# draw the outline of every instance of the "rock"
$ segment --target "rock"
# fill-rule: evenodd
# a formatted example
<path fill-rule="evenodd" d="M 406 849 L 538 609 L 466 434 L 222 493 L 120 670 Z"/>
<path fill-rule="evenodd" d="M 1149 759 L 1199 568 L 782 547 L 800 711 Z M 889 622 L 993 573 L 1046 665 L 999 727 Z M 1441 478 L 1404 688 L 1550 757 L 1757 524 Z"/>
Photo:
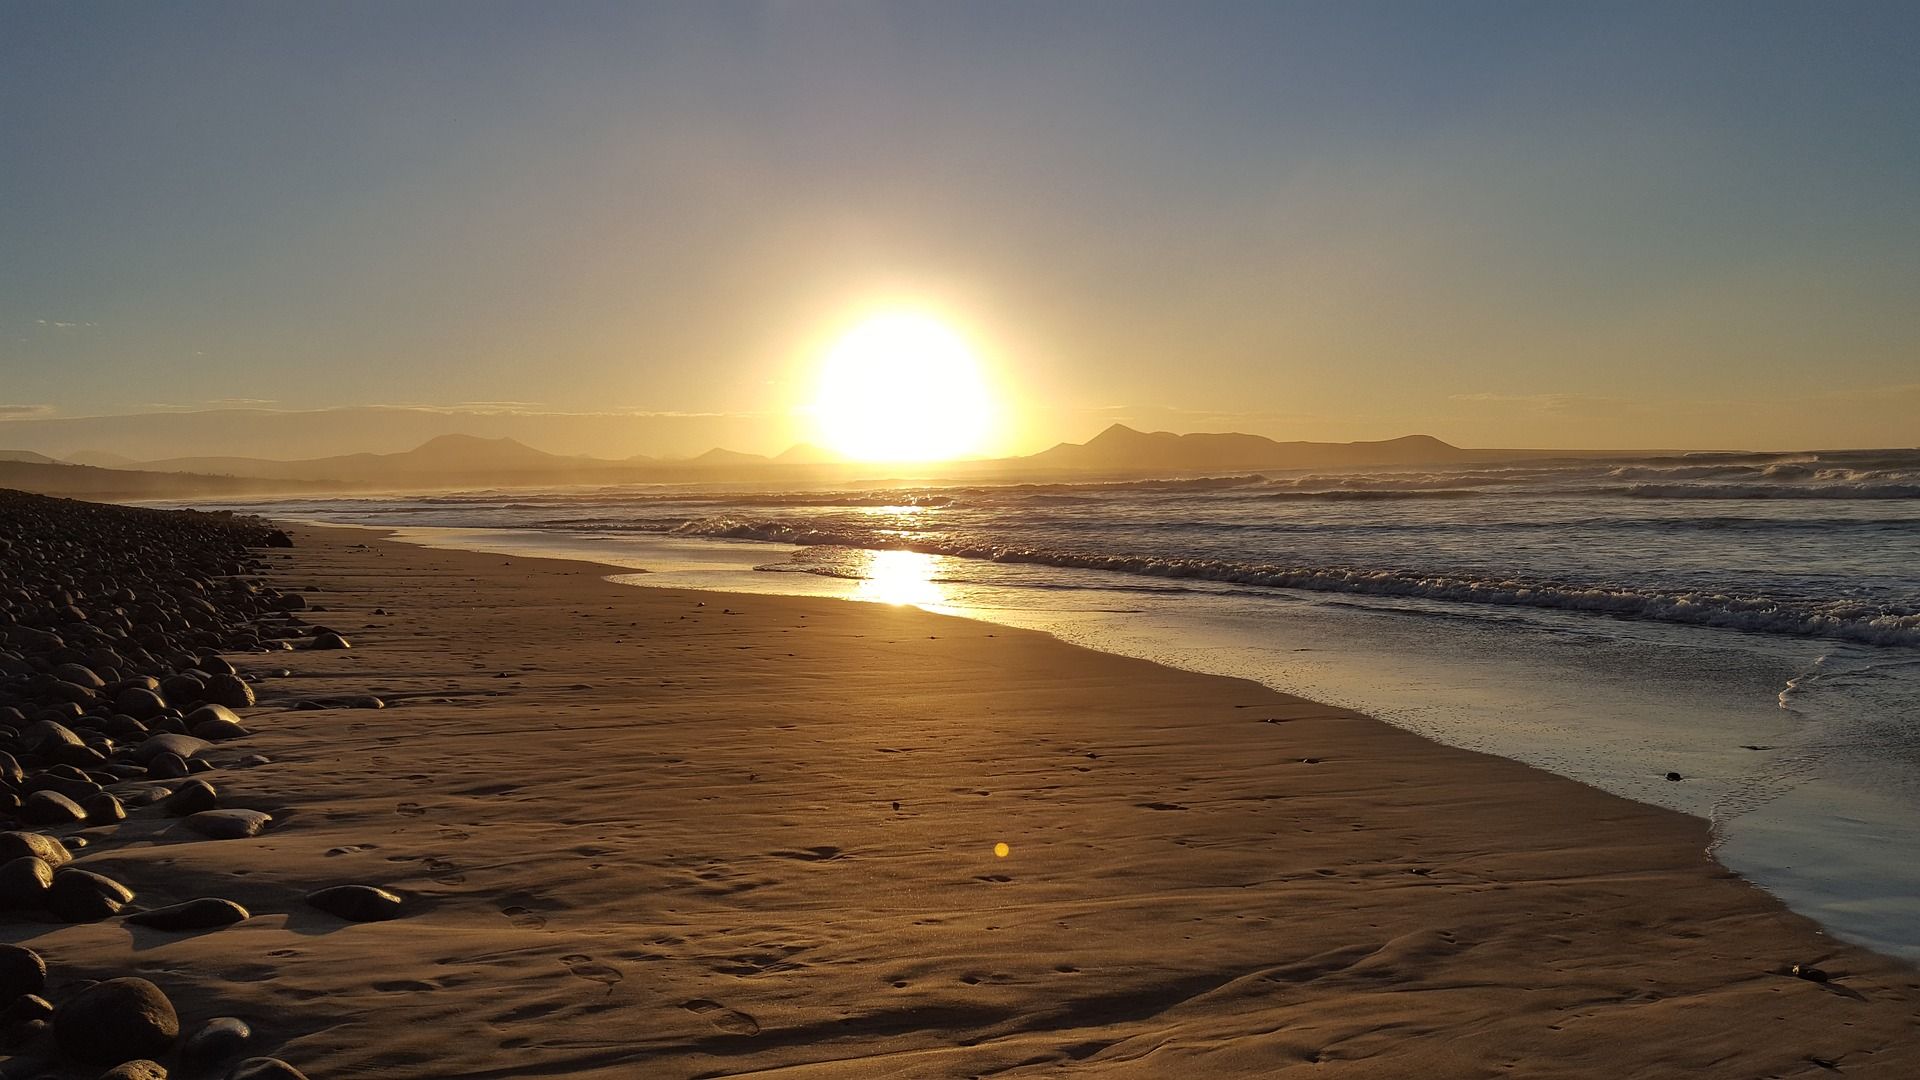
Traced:
<path fill-rule="evenodd" d="M 0 750 L 0 780 L 16 785 L 20 784 L 24 778 L 24 773 L 17 760 L 12 754 Z"/>
<path fill-rule="evenodd" d="M 1680 773 L 1670 771 L 1665 775 L 1665 779 L 1671 782 L 1681 782 L 1684 778 Z"/>
<path fill-rule="evenodd" d="M 86 816 L 86 820 L 89 825 L 104 825 L 123 821 L 126 816 L 124 806 L 117 797 L 109 792 L 101 791 L 90 796 L 81 804 Z"/>
<path fill-rule="evenodd" d="M 201 677 L 191 674 L 181 673 L 168 676 L 161 681 L 160 693 L 166 700 L 185 703 L 202 700 L 206 691 L 206 685 Z"/>
<path fill-rule="evenodd" d="M 357 883 L 330 887 L 310 894 L 305 898 L 308 904 L 343 919 L 356 922 L 385 921 L 400 917 L 403 901 L 399 896 L 386 890 Z"/>
<path fill-rule="evenodd" d="M 22 810 L 22 818 L 32 825 L 55 826 L 76 824 L 86 820 L 86 812 L 69 798 L 53 790 L 39 790 L 30 793 L 25 799 Z"/>
<path fill-rule="evenodd" d="M 20 734 L 21 741 L 44 754 L 59 746 L 84 747 L 85 743 L 77 734 L 58 720 L 42 719 L 31 725 Z"/>
<path fill-rule="evenodd" d="M 275 548 L 290 548 L 294 546 L 292 538 L 285 531 L 276 529 L 268 533 L 264 541 L 264 546 Z"/>
<path fill-rule="evenodd" d="M 247 920 L 251 915 L 244 907 L 230 900 L 207 897 L 128 915 L 124 919 L 125 923 L 169 931 L 208 929 L 230 925 Z"/>
<path fill-rule="evenodd" d="M 163 753 L 170 753 L 184 760 L 192 758 L 210 748 L 212 743 L 187 735 L 168 732 L 149 737 L 132 751 L 131 756 L 136 763 L 147 764 Z"/>
<path fill-rule="evenodd" d="M 188 816 L 182 823 L 187 828 L 209 838 L 219 840 L 250 838 L 262 832 L 273 819 L 270 815 L 260 811 L 244 809 L 218 809 L 198 812 Z"/>
<path fill-rule="evenodd" d="M 47 971 L 44 960 L 34 951 L 23 946 L 0 943 L 0 999 L 9 1001 L 25 995 L 39 994 L 45 987 Z"/>
<path fill-rule="evenodd" d="M 98 1080 L 167 1080 L 168 1072 L 165 1067 L 154 1061 L 146 1059 L 137 1059 L 132 1061 L 125 1062 L 101 1074 Z"/>
<path fill-rule="evenodd" d="M 0 1013 L 0 1021 L 10 1028 L 38 1021 L 45 1022 L 50 1021 L 55 1010 L 52 1004 L 45 998 L 36 993 L 28 993 L 15 998 Z"/>
<path fill-rule="evenodd" d="M 162 1056 L 172 1047 L 180 1032 L 178 1017 L 171 1002 L 161 990 L 147 979 L 129 977 L 106 980 L 84 989 L 57 1007 L 53 1019 L 55 1038 L 62 1051 L 78 1060 L 93 1064 L 116 1064 L 136 1059 Z"/>
<path fill-rule="evenodd" d="M 1794 964 L 1789 970 L 1790 974 L 1801 979 L 1818 983 L 1827 983 L 1830 979 L 1829 974 L 1820 968 L 1805 964 Z"/>
<path fill-rule="evenodd" d="M 248 735 L 249 731 L 241 723 L 239 718 L 226 706 L 218 703 L 202 706 L 186 716 L 184 721 L 193 737 L 211 742 L 217 742 Z"/>
<path fill-rule="evenodd" d="M 234 1017 L 217 1017 L 209 1020 L 187 1039 L 183 1049 L 183 1057 L 197 1064 L 208 1065 L 223 1061 L 237 1054 L 252 1037 L 252 1030 L 245 1021 Z"/>
<path fill-rule="evenodd" d="M 215 705 L 228 708 L 246 708 L 255 704 L 255 696 L 251 687 L 236 674 L 213 674 L 207 681 L 203 699 Z"/>
<path fill-rule="evenodd" d="M 167 706 L 165 699 L 153 690 L 141 687 L 129 687 L 122 690 L 116 695 L 113 703 L 115 711 L 142 721 L 148 720 L 164 711 Z"/>
<path fill-rule="evenodd" d="M 176 754 L 162 753 L 150 760 L 146 767 L 148 776 L 155 779 L 174 779 L 186 777 L 189 773 L 186 761 Z"/>
<path fill-rule="evenodd" d="M 344 650 L 352 647 L 349 641 L 342 635 L 336 632 L 327 631 L 316 635 L 312 640 L 309 647 L 315 650 Z"/>
<path fill-rule="evenodd" d="M 44 907 L 62 921 L 77 923 L 97 921 L 118 914 L 126 904 L 132 901 L 135 894 L 119 882 L 99 874 L 69 866 L 55 871 L 52 883 L 47 892 Z"/>
<path fill-rule="evenodd" d="M 204 780 L 192 779 L 175 789 L 173 793 L 161 802 L 162 811 L 168 816 L 183 817 L 215 808 L 218 804 L 218 795 L 213 785 Z"/>
<path fill-rule="evenodd" d="M 257 1057 L 241 1060 L 227 1075 L 227 1080 L 308 1080 L 304 1073 L 288 1063 L 276 1058 Z"/>
<path fill-rule="evenodd" d="M 12 832 L 0 832 L 0 860 L 9 860 L 31 855 L 39 858 L 55 869 L 69 863 L 73 857 L 58 839 L 38 833 L 16 831 Z"/>
<path fill-rule="evenodd" d="M 46 862 L 36 856 L 22 856 L 0 864 L 0 908 L 15 909 L 38 909 L 44 904 L 47 891 L 51 885 L 54 871 Z"/>

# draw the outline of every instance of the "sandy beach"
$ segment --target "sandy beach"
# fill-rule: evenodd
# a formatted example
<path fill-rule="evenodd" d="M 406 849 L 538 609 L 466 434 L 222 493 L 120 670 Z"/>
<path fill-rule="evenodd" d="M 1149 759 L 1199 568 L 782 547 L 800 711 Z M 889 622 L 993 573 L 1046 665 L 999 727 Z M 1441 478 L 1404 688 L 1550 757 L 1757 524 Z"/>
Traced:
<path fill-rule="evenodd" d="M 182 877 L 216 882 L 255 917 L 221 931 L 179 936 L 100 922 L 22 934 L 65 979 L 139 973 L 164 984 L 184 1014 L 234 1013 L 255 1024 L 259 1045 L 315 1076 L 962 1077 L 1066 1073 L 1120 1076 L 1814 1076 L 1912 1076 L 1920 1064 L 1920 973 L 1836 941 L 1709 860 L 1704 822 L 1626 801 L 1519 764 L 1439 746 L 1372 720 L 1253 686 L 1078 649 L 1035 634 L 881 605 L 620 587 L 590 564 L 413 548 L 358 531 L 299 527 L 274 576 L 280 588 L 311 588 L 307 618 L 351 636 L 353 650 L 231 657 L 241 671 L 291 670 L 261 681 L 244 748 L 273 762 L 216 778 L 231 802 L 273 812 L 277 825 L 256 839 L 106 844 L 80 861 L 141 891 Z M 399 920 L 351 925 L 303 907 L 303 893 L 342 881 L 384 885 L 406 900 Z M 385 709 L 305 708 L 374 693 Z M 1818 965 L 1826 984 L 1785 974 L 1794 963 Z"/>

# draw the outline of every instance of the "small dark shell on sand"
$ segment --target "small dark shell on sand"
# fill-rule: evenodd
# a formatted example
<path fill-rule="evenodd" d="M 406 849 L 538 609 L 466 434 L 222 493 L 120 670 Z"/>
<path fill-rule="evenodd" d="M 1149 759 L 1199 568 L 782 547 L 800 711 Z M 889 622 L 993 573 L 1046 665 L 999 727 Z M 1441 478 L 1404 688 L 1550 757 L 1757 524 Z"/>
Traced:
<path fill-rule="evenodd" d="M 330 887 L 308 895 L 306 900 L 312 906 L 346 920 L 358 922 L 385 921 L 400 917 L 403 902 L 399 896 L 386 890 L 357 883 Z"/>

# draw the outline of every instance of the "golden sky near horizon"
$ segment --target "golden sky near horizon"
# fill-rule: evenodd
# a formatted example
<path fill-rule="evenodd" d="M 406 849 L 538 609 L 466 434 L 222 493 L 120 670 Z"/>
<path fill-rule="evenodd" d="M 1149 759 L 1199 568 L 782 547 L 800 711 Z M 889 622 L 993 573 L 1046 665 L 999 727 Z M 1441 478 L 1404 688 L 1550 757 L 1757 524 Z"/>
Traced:
<path fill-rule="evenodd" d="M 288 439 L 319 453 L 388 448 L 453 409 L 487 417 L 460 422 L 564 453 L 778 452 L 798 440 L 996 455 L 1086 439 L 1108 423 L 1338 441 L 1422 433 L 1473 446 L 1788 448 L 1920 444 L 1920 79 L 1905 52 L 1920 16 L 1899 5 L 1744 10 L 1737 20 L 1707 6 L 1201 4 L 496 6 L 425 3 L 284 8 L 197 3 L 97 17 L 63 4 L 15 10 L 0 41 L 0 204 L 0 447 L 166 454 L 192 440 L 153 414 L 226 406 L 286 410 Z M 937 326 L 919 354 L 964 353 L 967 363 L 913 361 L 889 375 L 868 356 L 864 385 L 905 385 L 882 409 L 862 390 L 821 391 L 848 337 L 876 320 L 910 317 Z M 406 424 L 307 414 L 350 406 L 420 407 Z M 148 413 L 121 438 L 72 418 Z M 272 439 L 223 451 L 280 454 Z"/>

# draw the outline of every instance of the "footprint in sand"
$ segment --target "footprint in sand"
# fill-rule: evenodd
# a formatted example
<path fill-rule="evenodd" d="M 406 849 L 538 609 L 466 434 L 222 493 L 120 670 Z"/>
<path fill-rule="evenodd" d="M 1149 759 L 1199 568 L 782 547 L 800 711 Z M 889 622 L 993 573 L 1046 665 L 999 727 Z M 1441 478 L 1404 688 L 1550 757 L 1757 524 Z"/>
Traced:
<path fill-rule="evenodd" d="M 447 860 L 438 858 L 429 858 L 426 863 L 429 873 L 434 875 L 432 879 L 437 883 L 448 885 L 455 885 L 464 883 L 466 879 L 465 875 L 457 872 L 458 868 L 455 864 Z"/>
<path fill-rule="evenodd" d="M 510 906 L 501 909 L 501 914 L 509 919 L 516 928 L 533 930 L 544 929 L 548 923 L 545 916 L 521 906 Z"/>
<path fill-rule="evenodd" d="M 717 1029 L 726 1033 L 752 1036 L 758 1034 L 761 1029 L 757 1021 L 748 1014 L 727 1008 L 719 1003 L 705 999 L 695 999 L 683 1003 L 681 1007 L 704 1018 Z"/>
<path fill-rule="evenodd" d="M 427 809 L 419 804 L 411 802 L 402 802 L 396 806 L 396 812 L 402 815 L 416 817 L 427 814 Z"/>
<path fill-rule="evenodd" d="M 623 980 L 624 976 L 620 969 L 610 964 L 596 962 L 589 956 L 577 954 L 560 957 L 560 961 L 567 966 L 569 973 L 581 979 L 598 982 L 608 987 L 609 994 L 615 985 Z"/>
<path fill-rule="evenodd" d="M 454 840 L 465 840 L 470 838 L 470 834 L 464 831 L 454 828 L 442 828 L 439 834 L 443 839 Z"/>
<path fill-rule="evenodd" d="M 348 845 L 328 849 L 325 853 L 325 857 L 334 857 L 356 853 L 372 849 L 376 845 Z"/>

